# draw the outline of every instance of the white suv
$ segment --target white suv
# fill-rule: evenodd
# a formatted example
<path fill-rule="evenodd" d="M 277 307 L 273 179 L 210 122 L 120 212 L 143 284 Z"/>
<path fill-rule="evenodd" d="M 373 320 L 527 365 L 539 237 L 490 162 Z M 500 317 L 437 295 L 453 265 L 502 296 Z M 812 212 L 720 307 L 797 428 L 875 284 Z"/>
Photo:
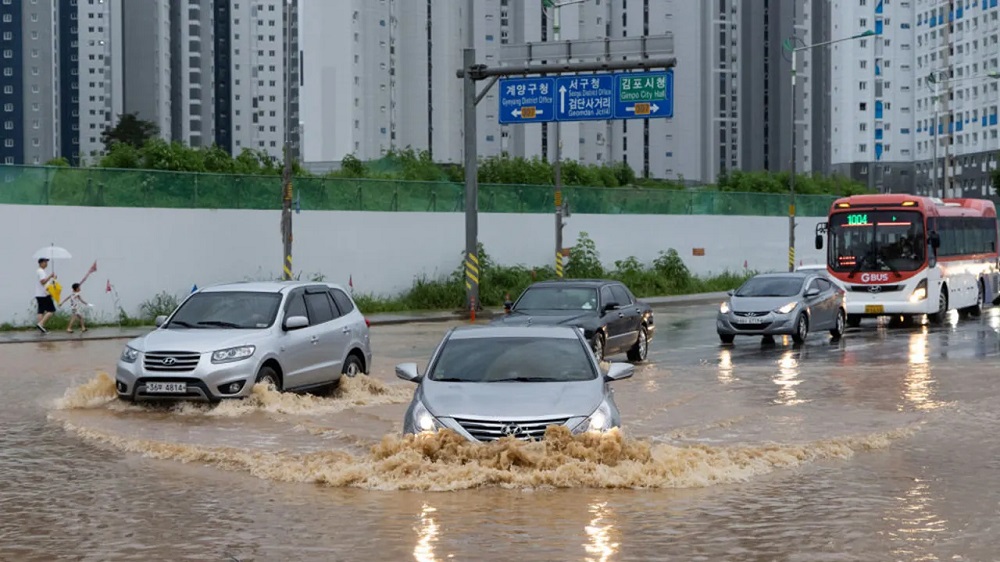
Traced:
<path fill-rule="evenodd" d="M 189 295 L 170 316 L 157 318 L 155 331 L 128 342 L 117 364 L 116 385 L 119 398 L 130 401 L 159 399 L 217 401 L 223 398 L 241 398 L 250 394 L 255 383 L 264 382 L 282 391 L 306 391 L 336 388 L 342 375 L 369 374 L 372 360 L 368 323 L 346 291 L 338 285 L 312 282 L 265 282 L 228 284 L 204 288 Z"/>

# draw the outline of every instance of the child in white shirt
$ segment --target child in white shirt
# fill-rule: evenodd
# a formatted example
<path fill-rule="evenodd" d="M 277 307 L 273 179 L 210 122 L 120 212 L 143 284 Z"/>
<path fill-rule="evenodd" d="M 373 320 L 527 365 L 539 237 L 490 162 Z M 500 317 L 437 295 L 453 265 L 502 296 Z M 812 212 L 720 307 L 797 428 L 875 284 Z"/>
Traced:
<path fill-rule="evenodd" d="M 81 306 L 90 306 L 90 304 L 84 301 L 80 293 L 80 284 L 75 282 L 72 286 L 72 292 L 60 303 L 60 307 L 67 302 L 70 302 L 71 312 L 71 316 L 67 330 L 68 333 L 73 333 L 73 328 L 74 322 L 78 319 L 82 328 L 82 332 L 86 332 L 87 330 L 81 308 Z"/>

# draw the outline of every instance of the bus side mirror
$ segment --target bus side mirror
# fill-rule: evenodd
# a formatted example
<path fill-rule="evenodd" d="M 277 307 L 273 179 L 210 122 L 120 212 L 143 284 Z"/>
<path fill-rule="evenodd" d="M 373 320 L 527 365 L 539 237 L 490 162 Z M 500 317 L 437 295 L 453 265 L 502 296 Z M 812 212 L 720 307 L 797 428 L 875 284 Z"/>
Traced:
<path fill-rule="evenodd" d="M 939 235 L 935 232 L 931 232 L 928 237 L 928 245 L 936 251 L 940 246 L 940 239 Z"/>
<path fill-rule="evenodd" d="M 822 235 L 818 234 L 815 237 L 815 247 L 818 251 L 819 250 L 823 249 L 823 239 Z"/>

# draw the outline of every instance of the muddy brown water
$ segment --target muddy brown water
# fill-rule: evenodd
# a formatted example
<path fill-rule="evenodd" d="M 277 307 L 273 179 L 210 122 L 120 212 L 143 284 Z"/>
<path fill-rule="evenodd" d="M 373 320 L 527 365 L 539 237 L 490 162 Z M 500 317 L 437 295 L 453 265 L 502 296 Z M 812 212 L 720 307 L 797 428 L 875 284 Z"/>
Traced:
<path fill-rule="evenodd" d="M 415 360 L 422 365 L 447 326 L 438 324 L 373 328 L 376 363 L 373 376 L 347 380 L 336 397 L 284 395 L 258 388 L 252 399 L 218 405 L 136 406 L 116 402 L 110 375 L 124 341 L 68 342 L 0 345 L 0 473 L 0 560 L 831 560 L 1000 560 L 1000 441 L 998 429 L 998 313 L 986 317 L 933 329 L 922 327 L 896 331 L 868 326 L 837 343 L 818 335 L 803 348 L 742 343 L 723 349 L 713 339 L 711 314 L 663 314 L 650 362 L 614 387 L 625 427 L 608 435 L 575 437 L 553 430 L 544 442 L 474 445 L 449 436 L 402 438 L 398 431 L 414 386 L 393 377 L 396 362 Z"/>

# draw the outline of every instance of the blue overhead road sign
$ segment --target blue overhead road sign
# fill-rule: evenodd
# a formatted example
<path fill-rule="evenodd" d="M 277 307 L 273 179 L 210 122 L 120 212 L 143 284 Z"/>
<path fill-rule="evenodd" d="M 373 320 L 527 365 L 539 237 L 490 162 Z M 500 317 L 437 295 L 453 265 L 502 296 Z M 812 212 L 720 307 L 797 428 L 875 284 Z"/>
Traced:
<path fill-rule="evenodd" d="M 661 117 L 673 118 L 673 70 L 662 72 L 623 73 L 615 74 L 616 97 L 614 107 L 615 119 L 627 119 Z"/>
<path fill-rule="evenodd" d="M 554 78 L 524 78 L 500 80 L 500 97 L 499 122 L 503 124 L 512 123 L 525 123 L 554 121 L 556 104 Z"/>
<path fill-rule="evenodd" d="M 660 72 L 611 73 L 561 76 L 553 78 L 525 78 L 500 80 L 500 97 L 499 122 L 503 124 L 539 122 L 666 118 L 673 118 L 673 69 Z"/>
<path fill-rule="evenodd" d="M 614 79 L 612 74 L 597 74 L 593 75 L 561 76 L 556 79 L 557 107 L 557 121 L 606 120 L 614 118 L 613 104 L 614 100 Z"/>

